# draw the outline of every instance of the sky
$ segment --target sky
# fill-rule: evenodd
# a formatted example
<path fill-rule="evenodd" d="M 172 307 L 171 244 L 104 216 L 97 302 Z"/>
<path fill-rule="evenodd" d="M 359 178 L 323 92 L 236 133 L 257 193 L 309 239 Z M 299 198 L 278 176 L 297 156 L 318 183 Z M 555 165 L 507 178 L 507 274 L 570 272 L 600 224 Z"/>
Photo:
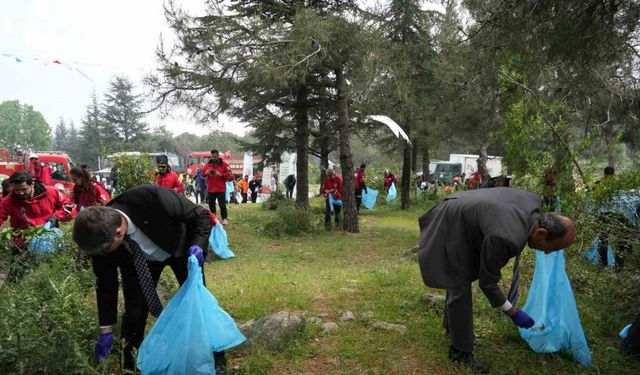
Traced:
<path fill-rule="evenodd" d="M 66 122 L 73 121 L 78 127 L 91 101 L 92 92 L 96 92 L 100 102 L 113 75 L 124 75 L 134 82 L 139 93 L 146 91 L 141 79 L 156 67 L 155 50 L 161 37 L 166 41 L 171 39 L 173 34 L 167 25 L 163 12 L 163 0 L 0 0 L 0 102 L 18 99 L 21 103 L 30 105 L 42 113 L 51 127 L 55 127 L 61 117 Z M 185 111 L 171 108 L 169 117 L 162 119 L 157 112 L 147 116 L 146 121 L 152 128 L 162 125 L 176 135 L 186 132 L 202 135 L 214 130 L 224 130 L 243 136 L 248 130 L 245 125 L 234 119 L 226 118 L 206 126 L 196 124 Z M 204 0 L 176 0 L 184 10 L 198 14 L 204 9 Z M 362 1 L 370 5 L 378 1 Z"/>

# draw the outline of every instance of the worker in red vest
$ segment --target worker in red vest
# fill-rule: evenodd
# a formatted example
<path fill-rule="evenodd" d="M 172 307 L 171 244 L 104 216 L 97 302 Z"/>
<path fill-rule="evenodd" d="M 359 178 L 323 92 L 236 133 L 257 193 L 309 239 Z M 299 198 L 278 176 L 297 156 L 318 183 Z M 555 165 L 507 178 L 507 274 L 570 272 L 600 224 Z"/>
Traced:
<path fill-rule="evenodd" d="M 156 174 L 156 184 L 172 190 L 177 193 L 182 193 L 184 189 L 183 184 L 179 181 L 179 177 L 177 173 L 171 170 L 170 166 L 168 164 L 168 159 L 166 155 L 161 155 L 156 158 L 157 171 Z"/>

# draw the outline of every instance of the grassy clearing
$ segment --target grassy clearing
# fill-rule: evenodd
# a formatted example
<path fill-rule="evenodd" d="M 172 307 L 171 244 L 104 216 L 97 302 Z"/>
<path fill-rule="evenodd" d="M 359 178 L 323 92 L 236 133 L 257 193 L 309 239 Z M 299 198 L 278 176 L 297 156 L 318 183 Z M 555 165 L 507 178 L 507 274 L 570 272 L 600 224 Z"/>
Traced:
<path fill-rule="evenodd" d="M 399 256 L 417 243 L 419 236 L 417 219 L 424 207 L 402 212 L 394 204 L 361 214 L 361 234 L 348 234 L 340 231 L 326 232 L 322 229 L 322 199 L 314 199 L 311 204 L 318 219 L 317 230 L 312 233 L 289 238 L 273 238 L 260 235 L 260 221 L 273 214 L 250 204 L 231 207 L 228 232 L 235 259 L 210 263 L 206 271 L 210 288 L 225 309 L 241 322 L 282 310 L 300 311 L 309 316 L 322 316 L 324 320 L 338 323 L 340 328 L 324 336 L 317 327 L 307 327 L 305 335 L 281 352 L 260 352 L 230 361 L 238 374 L 458 374 L 467 372 L 447 361 L 448 340 L 443 336 L 441 306 L 430 306 L 420 299 L 425 293 L 442 294 L 440 290 L 427 290 L 422 283 L 417 263 L 413 260 L 400 260 Z M 636 313 L 637 307 L 625 293 L 639 283 L 626 273 L 620 274 L 599 270 L 582 262 L 577 248 L 567 250 L 569 273 L 572 277 L 583 324 L 594 358 L 594 365 L 585 369 L 563 355 L 541 355 L 531 351 L 508 319 L 491 308 L 479 289 L 475 288 L 475 330 L 479 343 L 476 354 L 491 366 L 493 374 L 640 374 L 640 363 L 619 354 L 617 332 Z M 406 325 L 407 331 L 403 334 L 371 328 L 373 319 Z M 530 281 L 534 260 L 533 251 L 526 251 L 524 279 Z M 342 324 L 338 318 L 349 309 L 359 318 Z M 366 312 L 373 312 L 374 319 L 360 318 Z M 630 301 L 619 306 L 613 301 Z"/>

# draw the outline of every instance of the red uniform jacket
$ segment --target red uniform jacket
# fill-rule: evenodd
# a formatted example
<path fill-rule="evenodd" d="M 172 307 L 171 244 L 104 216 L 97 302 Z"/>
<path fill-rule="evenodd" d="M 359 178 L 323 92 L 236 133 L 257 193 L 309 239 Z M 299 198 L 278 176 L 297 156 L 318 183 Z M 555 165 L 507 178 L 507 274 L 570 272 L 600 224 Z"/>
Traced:
<path fill-rule="evenodd" d="M 93 200 L 88 190 L 78 186 L 74 186 L 72 201 L 80 208 L 85 207 L 96 205 L 103 205 L 107 203 L 110 199 L 110 195 L 102 185 L 98 182 L 92 181 L 93 186 L 94 190 L 94 195 Z"/>
<path fill-rule="evenodd" d="M 32 177 L 34 180 L 42 183 L 46 186 L 51 185 L 51 177 L 52 171 L 51 167 L 47 164 L 36 161 L 31 164 L 30 169 Z"/>
<path fill-rule="evenodd" d="M 11 193 L 4 199 L 0 203 L 0 226 L 9 217 L 11 218 L 10 222 L 13 229 L 25 229 L 32 226 L 40 226 L 47 222 L 53 215 L 61 221 L 67 221 L 72 219 L 71 213 L 73 205 L 71 201 L 67 195 L 50 186 L 45 186 L 37 181 L 34 185 L 34 196 L 28 200 L 23 200 L 16 197 Z"/>
<path fill-rule="evenodd" d="M 156 184 L 164 187 L 179 193 L 183 192 L 183 184 L 179 181 L 179 177 L 177 173 L 173 171 L 169 171 L 164 174 L 157 174 L 156 179 Z"/>
<path fill-rule="evenodd" d="M 203 167 L 202 173 L 206 176 L 207 180 L 207 188 L 208 192 L 215 193 L 226 192 L 226 181 L 233 181 L 234 177 L 228 165 L 222 161 L 216 165 L 208 163 Z M 214 173 L 207 175 L 207 170 L 218 171 L 222 176 L 218 176 Z"/>
<path fill-rule="evenodd" d="M 364 177 L 365 179 L 365 170 L 361 168 L 358 168 L 355 178 L 355 190 L 359 190 L 364 188 L 365 186 Z"/>
<path fill-rule="evenodd" d="M 322 195 L 328 199 L 328 194 L 326 194 L 329 190 L 333 190 L 333 199 L 342 199 L 342 193 L 343 181 L 341 177 L 335 175 L 330 178 L 328 177 L 325 179 L 320 191 Z"/>
<path fill-rule="evenodd" d="M 393 183 L 397 184 L 397 178 L 394 174 L 390 173 L 384 179 L 384 185 L 387 191 L 391 186 L 392 184 Z"/>

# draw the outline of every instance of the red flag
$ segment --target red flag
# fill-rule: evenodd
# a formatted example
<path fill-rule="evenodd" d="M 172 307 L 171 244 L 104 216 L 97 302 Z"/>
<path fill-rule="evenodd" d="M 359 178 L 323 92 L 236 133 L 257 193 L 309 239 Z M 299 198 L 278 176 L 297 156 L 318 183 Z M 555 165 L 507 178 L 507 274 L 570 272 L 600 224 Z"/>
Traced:
<path fill-rule="evenodd" d="M 58 60 L 54 60 L 53 63 L 56 64 L 63 64 Z"/>

